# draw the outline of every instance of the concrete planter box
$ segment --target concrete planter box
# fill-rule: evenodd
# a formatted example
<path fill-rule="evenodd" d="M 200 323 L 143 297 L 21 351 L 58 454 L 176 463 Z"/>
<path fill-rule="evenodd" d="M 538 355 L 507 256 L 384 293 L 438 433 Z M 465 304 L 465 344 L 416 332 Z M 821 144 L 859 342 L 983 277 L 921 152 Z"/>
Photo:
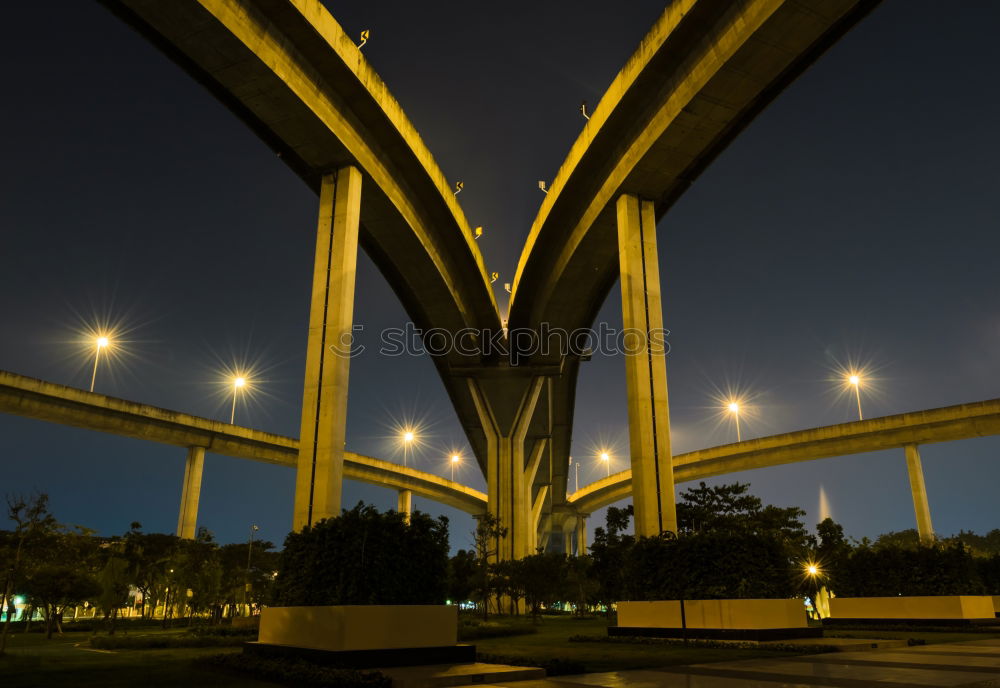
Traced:
<path fill-rule="evenodd" d="M 916 622 L 939 622 L 957 624 L 993 621 L 996 615 L 993 596 L 930 596 L 908 597 L 898 596 L 894 597 L 835 597 L 830 600 L 830 615 L 829 622 L 874 621 L 911 623 Z"/>
<path fill-rule="evenodd" d="M 678 637 L 685 635 L 691 637 L 759 640 L 806 637 L 819 634 L 821 629 L 809 629 L 802 599 L 728 599 L 724 600 L 684 600 L 684 618 L 682 622 L 681 601 L 675 600 L 636 602 L 618 602 L 618 627 L 609 628 L 610 635 L 643 635 L 665 637 Z"/>
<path fill-rule="evenodd" d="M 457 645 L 457 607 L 440 605 L 362 605 L 356 606 L 326 606 L 270 607 L 262 609 L 258 644 L 281 646 L 333 652 L 427 648 L 438 648 Z"/>

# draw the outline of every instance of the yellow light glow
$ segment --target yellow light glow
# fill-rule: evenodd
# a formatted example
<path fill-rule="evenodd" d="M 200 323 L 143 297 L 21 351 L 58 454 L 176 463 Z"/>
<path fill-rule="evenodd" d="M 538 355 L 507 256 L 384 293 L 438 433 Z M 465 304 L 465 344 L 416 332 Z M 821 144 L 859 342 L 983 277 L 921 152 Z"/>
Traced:
<path fill-rule="evenodd" d="M 104 348 L 110 345 L 110 339 L 106 336 L 101 336 L 96 339 L 96 344 L 98 348 Z"/>
<path fill-rule="evenodd" d="M 406 431 L 403 435 L 403 440 L 408 443 L 413 441 L 415 437 L 414 433 L 411 431 Z"/>
<path fill-rule="evenodd" d="M 606 461 L 606 462 L 610 460 L 610 454 L 606 452 L 602 452 L 600 455 L 601 460 Z"/>
<path fill-rule="evenodd" d="M 460 460 L 460 456 L 456 454 L 455 454 L 451 456 L 451 462 L 454 464 L 459 462 Z"/>
<path fill-rule="evenodd" d="M 239 388 L 243 388 L 246 384 L 246 378 L 239 376 L 233 379 L 234 387 Z"/>
<path fill-rule="evenodd" d="M 857 374 L 852 374 L 847 378 L 850 385 L 858 386 L 861 380 Z"/>
<path fill-rule="evenodd" d="M 819 568 L 815 563 L 811 563 L 806 565 L 805 569 L 807 574 L 811 576 L 817 576 L 820 572 Z"/>
<path fill-rule="evenodd" d="M 740 407 L 739 403 L 735 402 L 729 402 L 728 407 L 729 411 L 733 413 L 738 413 L 740 409 Z"/>

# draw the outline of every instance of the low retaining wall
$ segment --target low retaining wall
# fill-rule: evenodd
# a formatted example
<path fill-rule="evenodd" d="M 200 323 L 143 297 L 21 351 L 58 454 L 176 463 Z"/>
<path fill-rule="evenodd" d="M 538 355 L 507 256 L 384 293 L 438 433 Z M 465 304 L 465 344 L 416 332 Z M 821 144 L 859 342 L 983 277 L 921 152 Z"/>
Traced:
<path fill-rule="evenodd" d="M 830 600 L 830 616 L 827 622 L 842 623 L 865 621 L 900 622 L 904 623 L 923 622 L 968 623 L 993 621 L 996 617 L 995 598 L 988 596 L 898 596 L 894 597 L 836 597 Z"/>
<path fill-rule="evenodd" d="M 457 643 L 457 607 L 440 605 L 360 605 L 356 606 L 324 606 L 266 607 L 261 613 L 258 643 L 336 652 L 353 651 L 422 648 L 452 646 Z"/>
<path fill-rule="evenodd" d="M 799 599 L 728 599 L 724 600 L 687 600 L 682 603 L 678 600 L 636 602 L 626 601 L 618 602 L 618 626 L 609 628 L 609 635 L 638 635 L 662 637 L 687 637 L 760 640 L 798 638 L 821 635 L 821 629 L 808 627 L 803 601 Z"/>
<path fill-rule="evenodd" d="M 802 599 L 726 599 L 722 600 L 684 600 L 684 616 L 689 629 L 763 629 L 808 627 Z M 641 602 L 620 602 L 618 604 L 618 626 L 673 628 L 682 626 L 681 600 Z"/>

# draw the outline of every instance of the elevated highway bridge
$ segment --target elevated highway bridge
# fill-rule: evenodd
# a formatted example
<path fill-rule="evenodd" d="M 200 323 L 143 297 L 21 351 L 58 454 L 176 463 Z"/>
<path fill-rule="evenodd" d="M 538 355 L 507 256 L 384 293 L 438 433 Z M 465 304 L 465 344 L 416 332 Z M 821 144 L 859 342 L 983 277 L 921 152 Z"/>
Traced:
<path fill-rule="evenodd" d="M 195 534 L 202 468 L 205 452 L 295 468 L 299 440 L 77 389 L 0 370 L 0 412 L 127 437 L 186 448 L 187 466 L 182 492 L 177 534 L 188 538 Z M 690 452 L 673 457 L 675 482 L 686 482 L 755 469 L 862 453 L 904 448 L 919 531 L 923 538 L 934 537 L 918 449 L 918 445 L 1000 435 L 1000 399 L 995 399 L 784 433 Z M 488 506 L 487 494 L 435 475 L 383 460 L 345 452 L 345 478 L 399 491 L 401 510 L 409 511 L 409 496 L 415 494 L 475 515 L 485 512 Z M 569 495 L 564 512 L 573 528 L 563 530 L 566 540 L 575 531 L 578 551 L 585 551 L 586 516 L 603 507 L 633 496 L 631 469 L 595 482 Z M 542 527 L 541 518 L 536 516 L 535 529 Z M 547 536 L 538 534 L 540 544 Z"/>

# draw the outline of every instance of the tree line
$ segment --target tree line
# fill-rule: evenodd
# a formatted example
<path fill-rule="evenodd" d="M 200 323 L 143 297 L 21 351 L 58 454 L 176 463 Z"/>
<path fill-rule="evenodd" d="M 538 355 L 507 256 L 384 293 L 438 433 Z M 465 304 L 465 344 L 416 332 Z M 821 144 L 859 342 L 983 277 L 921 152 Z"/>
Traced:
<path fill-rule="evenodd" d="M 61 629 L 64 613 L 82 605 L 94 606 L 95 618 L 101 619 L 112 634 L 124 610 L 136 600 L 139 617 L 150 619 L 160 609 L 164 625 L 172 618 L 206 616 L 216 621 L 236 615 L 243 604 L 258 608 L 269 597 L 278 558 L 271 542 L 255 540 L 251 549 L 249 543 L 219 545 L 207 529 L 200 529 L 195 540 L 182 539 L 172 534 L 143 532 L 141 524 L 134 521 L 126 533 L 109 537 L 97 536 L 91 529 L 59 523 L 50 512 L 46 494 L 7 498 L 7 515 L 15 528 L 0 532 L 0 561 L 6 562 L 0 594 L 0 609 L 9 610 L 0 635 L 1 654 L 15 616 L 14 596 L 22 598 L 26 611 L 21 617 L 28 625 L 37 610 L 43 617 L 48 637 Z"/>

